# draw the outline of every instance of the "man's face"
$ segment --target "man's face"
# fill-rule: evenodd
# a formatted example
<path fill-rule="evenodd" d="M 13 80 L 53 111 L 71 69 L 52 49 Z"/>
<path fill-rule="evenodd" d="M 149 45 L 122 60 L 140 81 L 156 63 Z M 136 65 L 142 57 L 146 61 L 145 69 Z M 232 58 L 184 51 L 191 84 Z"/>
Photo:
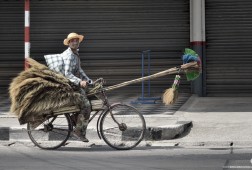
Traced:
<path fill-rule="evenodd" d="M 78 49 L 79 45 L 79 39 L 77 38 L 73 38 L 75 39 L 71 39 L 69 42 L 69 46 L 70 48 L 75 50 Z"/>

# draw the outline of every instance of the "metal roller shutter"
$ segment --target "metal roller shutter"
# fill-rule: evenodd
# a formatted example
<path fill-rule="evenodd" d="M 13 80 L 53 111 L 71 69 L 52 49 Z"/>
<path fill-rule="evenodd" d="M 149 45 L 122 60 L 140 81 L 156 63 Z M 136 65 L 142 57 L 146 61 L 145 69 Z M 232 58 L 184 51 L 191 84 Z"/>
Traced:
<path fill-rule="evenodd" d="M 0 98 L 1 104 L 0 106 L 3 110 L 6 106 L 5 101 L 9 100 L 8 99 L 8 86 L 12 78 L 16 76 L 24 67 L 24 28 L 24 1 L 0 1 L 0 46 L 1 50 L 0 61 Z"/>
<path fill-rule="evenodd" d="M 189 46 L 189 0 L 158 0 L 154 1 L 144 0 L 110 0 L 106 1 L 100 0 L 93 1 L 83 0 L 68 1 L 64 0 L 32 0 L 30 8 L 31 12 L 31 57 L 45 64 L 43 56 L 46 54 L 51 54 L 60 53 L 66 49 L 62 42 L 69 32 L 76 32 L 85 35 L 85 39 L 80 48 L 80 53 L 83 67 L 87 74 L 92 78 L 105 77 L 108 86 L 135 78 L 141 77 L 141 51 L 151 49 L 151 74 L 176 66 L 181 64 L 181 55 L 184 48 Z M 1 24 L 0 33 L 1 39 L 0 43 L 1 51 L 0 64 L 1 88 L 7 88 L 12 78 L 23 69 L 24 51 L 24 1 L 14 1 L 8 0 L 0 2 L 0 20 Z M 152 88 L 161 91 L 170 86 L 173 80 L 174 76 L 168 76 L 151 81 Z M 186 81 L 182 81 L 181 92 L 190 92 L 190 83 Z"/>
<path fill-rule="evenodd" d="M 252 96 L 252 56 L 251 58 L 252 50 L 252 1 L 248 0 L 238 0 L 240 1 L 231 0 L 227 1 L 223 0 L 206 0 L 206 35 L 207 39 L 206 58 L 207 73 L 206 84 L 207 96 Z"/>
<path fill-rule="evenodd" d="M 189 0 L 159 0 L 155 1 L 137 0 L 113 0 L 105 1 L 101 0 L 91 1 L 85 1 L 81 0 L 73 1 L 64 1 L 60 0 L 46 1 L 39 1 L 33 0 L 31 3 L 31 51 L 32 57 L 36 58 L 42 61 L 43 54 L 59 53 L 66 49 L 62 43 L 67 34 L 71 32 L 76 32 L 85 35 L 85 39 L 80 48 L 80 52 L 81 58 L 85 72 L 93 79 L 100 77 L 104 77 L 108 85 L 112 85 L 136 78 L 141 77 L 141 51 L 151 49 L 151 73 L 155 73 L 181 64 L 181 56 L 183 49 L 189 45 Z M 162 87 L 170 86 L 174 76 L 167 76 L 169 77 L 157 79 L 152 81 L 152 87 L 158 90 Z M 189 93 L 190 90 L 190 83 L 183 81 L 182 89 Z"/>

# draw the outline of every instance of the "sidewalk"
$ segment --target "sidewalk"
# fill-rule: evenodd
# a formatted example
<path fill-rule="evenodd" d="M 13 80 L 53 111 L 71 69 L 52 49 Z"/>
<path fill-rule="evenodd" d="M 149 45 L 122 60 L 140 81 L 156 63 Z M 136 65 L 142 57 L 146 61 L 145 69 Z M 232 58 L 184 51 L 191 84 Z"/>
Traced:
<path fill-rule="evenodd" d="M 202 97 L 192 96 L 175 114 L 175 116 L 179 116 L 179 120 L 190 120 L 193 122 L 193 126 L 184 137 L 178 138 L 166 142 L 175 143 L 176 145 L 203 146 L 252 146 L 252 97 Z"/>
<path fill-rule="evenodd" d="M 178 121 L 179 118 L 177 116 L 169 115 L 144 115 L 145 118 L 147 129 L 145 137 L 145 140 L 151 141 L 155 141 L 172 139 L 181 134 L 185 131 L 185 129 L 191 125 L 190 121 L 184 122 L 186 121 Z M 12 116 L 0 116 L 0 142 L 1 140 L 18 141 L 29 140 L 29 138 L 26 131 L 26 125 L 24 125 L 20 126 L 18 121 L 16 117 Z M 89 125 L 87 131 L 87 137 L 92 140 L 97 140 L 98 138 L 96 128 L 97 117 L 92 120 Z"/>

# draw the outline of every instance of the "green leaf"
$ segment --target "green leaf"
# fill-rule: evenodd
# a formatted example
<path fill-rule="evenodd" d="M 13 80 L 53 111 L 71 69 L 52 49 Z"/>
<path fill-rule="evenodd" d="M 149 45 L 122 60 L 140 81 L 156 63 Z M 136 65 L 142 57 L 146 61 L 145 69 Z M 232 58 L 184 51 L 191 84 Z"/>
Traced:
<path fill-rule="evenodd" d="M 198 58 L 198 54 L 193 50 L 189 48 L 185 48 L 185 50 L 184 54 L 189 54 L 190 55 L 197 56 Z"/>
<path fill-rule="evenodd" d="M 191 81 L 194 80 L 199 77 L 200 73 L 199 71 L 193 70 L 194 71 L 190 71 L 186 72 L 187 81 Z"/>

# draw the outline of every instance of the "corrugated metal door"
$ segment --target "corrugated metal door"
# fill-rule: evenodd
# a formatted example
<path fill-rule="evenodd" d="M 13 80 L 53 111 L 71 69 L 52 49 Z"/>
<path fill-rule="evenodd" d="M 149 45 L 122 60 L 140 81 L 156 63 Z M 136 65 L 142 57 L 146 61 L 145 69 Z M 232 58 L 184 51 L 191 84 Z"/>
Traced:
<path fill-rule="evenodd" d="M 71 32 L 76 32 L 85 35 L 84 43 L 81 44 L 80 49 L 81 58 L 85 72 L 93 79 L 100 77 L 104 77 L 108 85 L 112 85 L 136 78 L 141 77 L 141 51 L 151 49 L 151 73 L 155 73 L 181 64 L 181 56 L 183 49 L 189 45 L 189 0 L 158 0 L 154 1 L 144 0 L 113 0 L 105 1 L 101 0 L 91 1 L 84 0 L 70 1 L 52 0 L 54 1 L 39 1 L 33 0 L 31 3 L 31 51 L 32 57 L 42 60 L 44 54 L 60 53 L 67 48 L 62 43 L 67 34 Z M 158 90 L 166 88 L 171 85 L 172 80 L 175 76 L 169 76 L 165 78 L 160 78 L 152 81 L 152 87 Z M 183 85 L 180 87 L 187 92 L 191 90 L 188 82 L 182 81 Z"/>
<path fill-rule="evenodd" d="M 94 1 L 82 0 L 69 1 L 59 0 L 32 0 L 31 3 L 31 57 L 39 61 L 44 62 L 43 56 L 46 54 L 62 53 L 66 48 L 63 44 L 64 38 L 71 32 L 76 32 L 85 35 L 85 39 L 80 48 L 80 54 L 84 69 L 89 76 L 94 79 L 99 77 L 103 77 L 107 80 L 107 85 L 111 85 L 136 78 L 141 77 L 141 52 L 144 50 L 151 50 L 151 74 L 176 66 L 181 64 L 181 56 L 184 48 L 189 46 L 189 0 L 159 0 L 153 1 L 147 0 L 111 0 L 107 1 L 99 0 Z M 0 31 L 1 65 L 0 69 L 1 83 L 1 88 L 7 87 L 10 82 L 11 78 L 23 69 L 24 51 L 24 1 L 0 1 L 0 18 L 1 26 Z M 151 81 L 152 87 L 158 91 L 162 91 L 171 85 L 174 76 L 169 76 Z M 182 80 L 181 92 L 190 92 L 190 83 Z"/>
<path fill-rule="evenodd" d="M 3 105 L 0 105 L 1 108 L 5 107 L 5 102 L 2 101 L 8 100 L 8 86 L 12 78 L 16 76 L 24 67 L 24 32 L 24 1 L 0 1 L 0 52 L 1 50 L 0 59 L 0 101 L 4 103 Z"/>
<path fill-rule="evenodd" d="M 206 31 L 207 45 L 206 52 L 207 78 L 206 82 L 207 96 L 252 96 L 252 42 L 252 1 L 248 0 L 231 0 L 227 1 L 223 0 L 206 0 Z"/>

